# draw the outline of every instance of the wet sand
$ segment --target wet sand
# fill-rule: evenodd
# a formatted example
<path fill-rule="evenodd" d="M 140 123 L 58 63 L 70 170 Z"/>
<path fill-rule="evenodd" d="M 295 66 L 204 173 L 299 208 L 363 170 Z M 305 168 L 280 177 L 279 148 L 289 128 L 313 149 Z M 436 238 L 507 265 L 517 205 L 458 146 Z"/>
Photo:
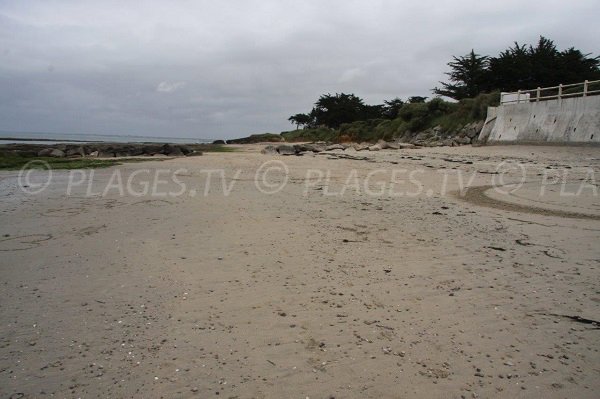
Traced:
<path fill-rule="evenodd" d="M 600 319 L 599 270 L 600 200 L 594 193 L 590 170 L 600 177 L 600 149 L 581 147 L 469 147 L 367 152 L 343 152 L 295 157 L 261 155 L 259 146 L 244 146 L 239 153 L 209 153 L 199 157 L 129 164 L 85 173 L 86 183 L 76 184 L 82 176 L 72 174 L 69 194 L 69 171 L 55 171 L 50 186 L 37 195 L 26 195 L 18 186 L 18 172 L 0 172 L 0 397 L 69 397 L 381 398 L 419 397 L 438 398 L 506 397 L 595 398 L 600 388 L 600 329 L 587 321 Z M 156 169 L 165 169 L 156 186 L 172 195 L 140 195 L 145 179 L 156 180 Z M 460 194 L 468 182 L 473 187 L 500 185 L 506 192 L 472 189 Z M 131 179 L 134 192 L 119 193 L 116 169 L 125 185 Z M 274 168 L 285 164 L 287 175 L 260 166 L 269 160 Z M 517 164 L 525 166 L 524 185 L 510 193 L 522 176 Z M 567 197 L 556 194 L 564 179 L 566 191 L 580 194 Z M 273 194 L 263 193 L 284 182 L 281 190 Z M 340 159 L 340 154 L 368 159 Z M 407 174 L 416 170 L 413 183 Z"/>

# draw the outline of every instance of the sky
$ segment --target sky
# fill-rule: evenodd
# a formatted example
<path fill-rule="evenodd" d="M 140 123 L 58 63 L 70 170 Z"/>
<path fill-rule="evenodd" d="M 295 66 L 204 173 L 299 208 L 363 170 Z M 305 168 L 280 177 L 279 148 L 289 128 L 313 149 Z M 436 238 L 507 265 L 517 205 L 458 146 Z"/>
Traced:
<path fill-rule="evenodd" d="M 474 49 L 479 54 L 496 55 L 514 43 L 535 43 L 541 34 L 555 41 L 560 50 L 572 46 L 595 56 L 600 54 L 600 0 L 493 1 L 441 0 L 399 1 L 272 0 L 124 1 L 0 0 L 0 131 L 135 135 L 213 139 L 242 137 L 253 133 L 278 132 L 294 129 L 287 119 L 292 114 L 308 112 L 322 93 L 353 93 L 373 105 L 396 97 L 431 96 L 431 89 L 444 79 L 452 55 L 463 55 Z"/>

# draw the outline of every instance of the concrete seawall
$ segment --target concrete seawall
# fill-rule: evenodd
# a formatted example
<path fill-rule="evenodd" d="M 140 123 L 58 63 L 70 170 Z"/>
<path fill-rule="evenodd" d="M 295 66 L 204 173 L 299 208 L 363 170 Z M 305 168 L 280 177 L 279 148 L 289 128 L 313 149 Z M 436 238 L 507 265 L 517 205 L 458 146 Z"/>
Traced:
<path fill-rule="evenodd" d="M 488 109 L 488 117 L 479 137 L 479 141 L 490 143 L 581 143 L 600 144 L 600 96 L 590 96 L 537 102 L 529 102 L 514 104 L 504 104 L 494 109 Z"/>

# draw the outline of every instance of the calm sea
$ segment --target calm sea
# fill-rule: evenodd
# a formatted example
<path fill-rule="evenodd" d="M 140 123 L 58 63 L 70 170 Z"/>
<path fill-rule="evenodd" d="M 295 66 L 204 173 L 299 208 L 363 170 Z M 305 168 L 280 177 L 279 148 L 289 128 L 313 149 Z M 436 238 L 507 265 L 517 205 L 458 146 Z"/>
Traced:
<path fill-rule="evenodd" d="M 92 142 L 104 142 L 133 143 L 147 142 L 156 143 L 178 143 L 182 144 L 197 143 L 211 143 L 213 140 L 198 138 L 168 137 L 140 136 L 128 135 L 108 135 L 86 134 L 49 133 L 33 132 L 20 132 L 0 131 L 0 144 L 19 143 L 44 144 L 69 143 Z"/>

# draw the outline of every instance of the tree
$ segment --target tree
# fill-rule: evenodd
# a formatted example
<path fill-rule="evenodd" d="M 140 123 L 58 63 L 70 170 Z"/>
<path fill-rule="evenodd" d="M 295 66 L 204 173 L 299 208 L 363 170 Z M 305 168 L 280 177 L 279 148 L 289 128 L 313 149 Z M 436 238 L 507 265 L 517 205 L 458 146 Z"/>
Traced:
<path fill-rule="evenodd" d="M 408 98 L 408 103 L 413 104 L 425 103 L 425 102 L 428 97 L 418 96 L 412 96 Z"/>
<path fill-rule="evenodd" d="M 531 73 L 531 63 L 529 57 L 529 53 L 526 45 L 520 45 L 515 41 L 514 47 L 510 47 L 506 50 L 500 53 L 498 57 L 493 57 L 489 59 L 490 82 L 493 88 L 503 91 L 514 91 L 528 87 L 532 84 Z"/>
<path fill-rule="evenodd" d="M 532 89 L 538 87 L 548 87 L 560 84 L 578 83 L 586 80 L 595 80 L 600 78 L 599 63 L 599 57 L 589 58 L 590 54 L 584 54 L 580 51 L 572 47 L 563 51 L 559 51 L 553 41 L 541 36 L 535 46 L 520 45 L 515 42 L 514 46 L 500 53 L 499 56 L 490 58 L 489 71 L 493 88 L 503 91 L 515 91 L 521 89 Z"/>
<path fill-rule="evenodd" d="M 337 93 L 334 95 L 328 94 L 320 96 L 311 113 L 315 119 L 316 125 L 324 125 L 331 128 L 337 128 L 343 123 L 350 123 L 358 120 L 362 120 L 365 106 L 363 100 L 353 94 Z"/>
<path fill-rule="evenodd" d="M 384 117 L 390 119 L 395 119 L 398 115 L 399 110 L 401 109 L 404 104 L 404 101 L 397 97 L 395 99 L 389 100 L 384 101 L 384 105 L 383 114 Z"/>
<path fill-rule="evenodd" d="M 447 64 L 452 70 L 446 73 L 450 78 L 448 83 L 440 81 L 442 88 L 437 87 L 432 90 L 435 94 L 452 98 L 458 100 L 465 98 L 472 98 L 476 96 L 487 88 L 486 84 L 488 77 L 487 68 L 490 57 L 478 55 L 472 49 L 469 54 L 459 57 L 454 56 L 452 61 Z"/>
<path fill-rule="evenodd" d="M 584 54 L 580 51 L 572 47 L 561 52 L 559 58 L 560 68 L 564 77 L 564 83 L 575 83 L 580 82 L 583 75 L 584 79 L 592 80 L 600 80 L 600 71 L 599 67 L 600 63 L 600 57 L 590 58 L 588 57 L 592 54 Z"/>
<path fill-rule="evenodd" d="M 385 109 L 385 105 L 370 105 L 366 104 L 368 105 L 364 105 L 362 111 L 361 120 L 365 120 L 380 119 L 384 118 Z"/>
<path fill-rule="evenodd" d="M 289 119 L 287 120 L 296 125 L 296 129 L 298 130 L 300 126 L 300 125 L 305 126 L 310 125 L 312 121 L 312 117 L 310 115 L 306 114 L 299 113 L 287 118 Z"/>

